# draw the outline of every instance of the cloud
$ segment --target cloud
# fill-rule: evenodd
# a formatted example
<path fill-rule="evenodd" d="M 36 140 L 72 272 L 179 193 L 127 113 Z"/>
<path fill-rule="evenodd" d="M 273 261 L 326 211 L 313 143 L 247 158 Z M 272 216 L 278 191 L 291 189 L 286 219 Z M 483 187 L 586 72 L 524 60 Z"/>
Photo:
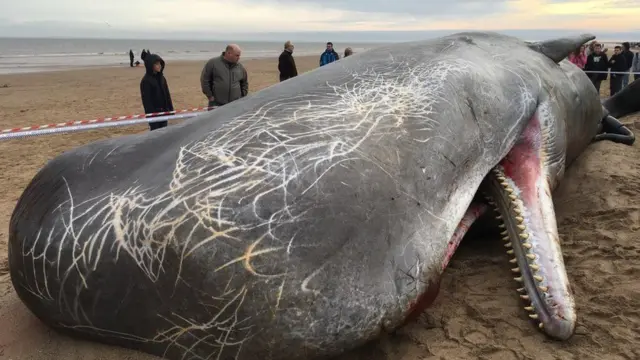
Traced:
<path fill-rule="evenodd" d="M 7 21 L 0 29 L 0 36 L 18 36 L 22 33 L 52 35 L 76 31 L 77 35 L 99 33 L 107 37 L 116 34 L 167 34 L 178 33 L 229 34 L 274 32 L 331 31 L 409 31 L 482 29 L 491 30 L 560 28 L 578 31 L 604 31 L 608 30 L 627 31 L 639 27 L 640 9 L 636 0 L 437 0 L 265 0 L 114 0 L 104 1 L 56 0 L 0 0 L 0 6 Z"/>

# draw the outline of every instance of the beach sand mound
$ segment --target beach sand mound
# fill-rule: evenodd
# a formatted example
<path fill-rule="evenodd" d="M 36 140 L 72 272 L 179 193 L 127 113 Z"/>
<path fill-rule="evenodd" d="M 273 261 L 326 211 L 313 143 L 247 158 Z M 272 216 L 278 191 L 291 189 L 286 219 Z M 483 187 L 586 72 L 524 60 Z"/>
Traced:
<path fill-rule="evenodd" d="M 567 270 L 577 301 L 578 325 L 575 336 L 567 342 L 556 342 L 545 337 L 529 319 L 517 294 L 507 257 L 498 238 L 467 237 L 443 276 L 440 293 L 434 305 L 417 320 L 396 332 L 341 358 L 347 360 L 496 359 L 500 360 L 523 359 L 639 359 L 640 353 L 640 145 L 628 146 L 603 141 L 592 145 L 572 166 L 554 197 Z M 0 149 L 5 155 L 0 165 L 5 194 L 0 205 L 0 214 L 5 221 L 0 230 L 0 336 L 0 359 L 33 360 L 89 360 L 156 359 L 151 356 L 129 350 L 73 339 L 50 330 L 29 312 L 16 296 L 8 276 L 5 256 L 8 218 L 21 191 L 43 161 L 64 149 L 104 137 L 121 135 L 125 130 L 95 131 L 52 137 L 44 137 L 0 144 Z M 640 116 L 623 119 L 628 123 L 640 130 Z M 190 70 L 197 78 L 200 64 Z M 125 131 L 145 131 L 143 126 Z M 170 78 L 170 83 L 175 85 L 178 81 Z"/>

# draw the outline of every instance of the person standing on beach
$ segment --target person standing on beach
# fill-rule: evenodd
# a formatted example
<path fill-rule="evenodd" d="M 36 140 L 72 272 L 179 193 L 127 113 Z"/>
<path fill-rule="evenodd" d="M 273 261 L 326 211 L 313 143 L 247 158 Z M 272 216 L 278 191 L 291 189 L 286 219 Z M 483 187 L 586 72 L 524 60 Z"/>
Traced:
<path fill-rule="evenodd" d="M 629 83 L 629 80 L 630 76 L 629 71 L 631 70 L 633 62 L 634 54 L 630 49 L 630 43 L 628 42 L 623 42 L 622 44 L 623 48 L 622 55 L 624 56 L 626 65 L 627 65 L 628 69 L 624 70 L 627 73 L 623 75 L 622 80 L 622 88 L 626 87 Z"/>
<path fill-rule="evenodd" d="M 333 62 L 339 60 L 339 54 L 333 49 L 333 45 L 332 42 L 327 42 L 325 51 L 321 54 L 319 64 L 321 66 L 323 66 Z"/>
<path fill-rule="evenodd" d="M 640 52 L 636 52 L 633 58 L 632 64 L 632 68 L 631 70 L 634 74 L 634 81 L 640 79 Z"/>
<path fill-rule="evenodd" d="M 623 74 L 620 73 L 629 71 L 624 54 L 622 52 L 622 46 L 615 46 L 614 50 L 614 54 L 609 61 L 609 67 L 611 68 L 610 87 L 610 96 L 614 95 L 622 89 L 623 85 Z"/>
<path fill-rule="evenodd" d="M 174 110 L 171 97 L 166 79 L 163 74 L 165 66 L 165 62 L 159 55 L 146 53 L 144 63 L 146 72 L 141 81 L 140 85 L 140 89 L 143 106 L 146 114 L 152 113 L 172 111 Z M 169 122 L 164 121 L 148 123 L 151 131 L 162 128 L 167 126 Z"/>
<path fill-rule="evenodd" d="M 587 74 L 598 92 L 600 91 L 600 86 L 602 81 L 607 80 L 609 67 L 609 61 L 607 56 L 601 49 L 601 44 L 596 43 L 593 48 L 593 52 L 588 55 L 586 64 L 584 70 Z"/>
<path fill-rule="evenodd" d="M 279 78 L 281 82 L 294 77 L 298 75 L 296 64 L 292 54 L 294 49 L 294 45 L 288 40 L 284 45 L 284 50 L 279 57 L 278 66 L 279 74 L 280 72 Z"/>
<path fill-rule="evenodd" d="M 580 48 L 569 54 L 568 59 L 569 61 L 577 66 L 581 69 L 584 69 L 585 66 L 587 61 L 587 56 L 585 52 L 585 47 L 583 44 Z"/>
<path fill-rule="evenodd" d="M 201 90 L 208 100 L 208 107 L 221 106 L 239 99 L 248 95 L 248 75 L 246 70 L 243 65 L 239 63 L 241 54 L 241 50 L 239 46 L 235 44 L 226 45 L 225 51 L 219 56 L 210 59 L 205 65 L 201 73 Z"/>
<path fill-rule="evenodd" d="M 134 54 L 131 48 L 129 52 L 130 63 L 130 67 L 133 67 L 134 65 Z"/>

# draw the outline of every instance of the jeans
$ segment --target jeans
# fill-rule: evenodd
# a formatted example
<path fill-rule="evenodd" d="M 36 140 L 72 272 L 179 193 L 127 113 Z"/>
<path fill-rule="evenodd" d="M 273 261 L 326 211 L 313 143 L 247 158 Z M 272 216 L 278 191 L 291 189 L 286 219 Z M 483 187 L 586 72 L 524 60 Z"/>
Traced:
<path fill-rule="evenodd" d="M 597 74 L 593 74 L 590 78 L 598 93 L 600 93 L 600 87 L 602 80 L 601 80 L 597 78 Z"/>
<path fill-rule="evenodd" d="M 627 74 L 622 75 L 622 88 L 626 87 L 629 83 L 630 74 L 629 73 L 625 73 Z"/>
<path fill-rule="evenodd" d="M 622 89 L 623 76 L 618 74 L 612 74 L 610 80 L 610 96 L 614 95 Z"/>

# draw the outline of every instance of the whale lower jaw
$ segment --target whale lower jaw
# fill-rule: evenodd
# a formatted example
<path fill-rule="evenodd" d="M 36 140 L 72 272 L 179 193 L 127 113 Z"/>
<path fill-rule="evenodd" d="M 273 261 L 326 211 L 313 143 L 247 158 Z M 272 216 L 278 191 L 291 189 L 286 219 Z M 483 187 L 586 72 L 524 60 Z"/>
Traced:
<path fill-rule="evenodd" d="M 442 269 L 446 267 L 463 237 L 473 222 L 477 219 L 490 207 L 495 211 L 505 249 L 513 266 L 511 271 L 518 286 L 517 291 L 524 304 L 529 317 L 549 337 L 560 340 L 567 340 L 573 335 L 576 323 L 575 303 L 565 268 L 557 228 L 556 220 L 548 174 L 547 131 L 541 124 L 538 111 L 536 112 L 510 151 L 490 172 L 485 178 L 480 189 L 486 197 L 487 203 L 474 201 L 467 210 L 449 242 Z M 409 315 L 412 318 L 430 304 L 437 293 L 437 280 L 424 294 L 411 304 Z"/>

